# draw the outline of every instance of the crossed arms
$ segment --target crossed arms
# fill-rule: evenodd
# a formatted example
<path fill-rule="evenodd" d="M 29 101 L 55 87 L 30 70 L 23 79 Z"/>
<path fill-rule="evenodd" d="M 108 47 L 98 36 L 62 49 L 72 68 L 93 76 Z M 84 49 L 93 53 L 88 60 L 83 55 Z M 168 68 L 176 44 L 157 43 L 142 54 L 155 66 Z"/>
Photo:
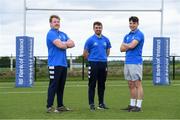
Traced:
<path fill-rule="evenodd" d="M 120 47 L 120 51 L 122 52 L 126 52 L 127 50 L 132 49 L 136 47 L 138 43 L 138 40 L 134 40 L 130 43 L 128 43 L 128 44 L 123 42 Z"/>
<path fill-rule="evenodd" d="M 65 42 L 63 42 L 59 39 L 57 39 L 53 41 L 53 44 L 57 47 L 61 49 L 73 48 L 75 46 L 74 41 L 70 39 Z"/>

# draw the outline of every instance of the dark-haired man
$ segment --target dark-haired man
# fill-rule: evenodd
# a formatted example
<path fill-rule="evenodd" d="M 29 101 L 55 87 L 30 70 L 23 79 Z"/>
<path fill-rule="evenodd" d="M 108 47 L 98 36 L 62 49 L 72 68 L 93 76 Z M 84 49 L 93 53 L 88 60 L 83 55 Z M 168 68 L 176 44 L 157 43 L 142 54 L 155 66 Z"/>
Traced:
<path fill-rule="evenodd" d="M 88 59 L 89 64 L 88 73 L 88 77 L 89 81 L 88 86 L 88 96 L 90 108 L 91 112 L 95 110 L 94 99 L 95 94 L 96 82 L 98 83 L 98 96 L 99 104 L 97 108 L 100 109 L 107 109 L 109 108 L 105 106 L 104 99 L 105 85 L 107 74 L 107 57 L 109 56 L 111 45 L 109 39 L 103 35 L 102 36 L 102 31 L 103 27 L 102 23 L 97 21 L 98 22 L 94 22 L 93 27 L 93 29 L 95 34 L 89 38 L 87 40 L 84 47 L 84 51 L 83 54 L 84 58 Z"/>
<path fill-rule="evenodd" d="M 129 110 L 127 111 L 137 112 L 141 111 L 141 106 L 143 98 L 143 89 L 141 81 L 142 81 L 142 73 L 143 65 L 142 67 L 143 62 L 142 57 L 142 52 L 144 41 L 144 34 L 138 29 L 139 21 L 138 17 L 134 16 L 131 16 L 129 19 L 129 26 L 131 31 L 125 36 L 123 42 L 120 47 L 120 51 L 122 52 L 126 52 L 126 56 L 124 68 L 124 74 L 125 78 L 128 82 L 130 93 L 130 105 L 128 105 L 128 107 L 122 110 Z"/>

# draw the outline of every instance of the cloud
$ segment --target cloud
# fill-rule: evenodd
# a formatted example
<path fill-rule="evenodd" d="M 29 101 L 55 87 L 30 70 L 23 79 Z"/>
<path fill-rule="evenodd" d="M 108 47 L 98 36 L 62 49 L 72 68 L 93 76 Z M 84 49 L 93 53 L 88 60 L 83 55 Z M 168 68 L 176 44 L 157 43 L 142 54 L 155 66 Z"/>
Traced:
<path fill-rule="evenodd" d="M 57 8 L 64 9 L 160 9 L 161 5 L 161 0 L 154 0 L 148 1 L 140 0 L 136 0 L 136 2 L 135 2 L 131 0 L 54 0 L 38 1 L 38 2 L 35 0 L 27 0 L 27 4 L 28 8 L 50 8 L 59 9 Z M 35 3 L 37 4 L 34 4 Z"/>
<path fill-rule="evenodd" d="M 55 14 L 60 15 L 61 19 L 61 30 L 67 33 L 76 43 L 76 47 L 67 51 L 69 56 L 71 52 L 74 55 L 81 55 L 83 50 L 84 44 L 87 38 L 94 34 L 92 29 L 92 25 L 94 21 L 100 21 L 104 24 L 103 34 L 107 36 L 111 40 L 112 46 L 111 55 L 124 55 L 119 52 L 119 47 L 125 34 L 129 33 L 128 20 L 129 16 L 134 15 L 138 16 L 140 19 L 140 23 L 139 27 L 144 33 L 146 38 L 144 48 L 143 55 L 152 55 L 152 41 L 154 36 L 160 36 L 160 13 L 150 12 L 146 13 L 146 12 L 140 13 L 142 12 L 80 12 L 74 11 L 76 12 L 68 11 L 70 12 L 56 11 L 27 11 L 27 19 L 26 23 L 27 33 L 28 36 L 33 36 L 35 41 L 34 47 L 35 55 L 40 55 L 47 56 L 46 39 L 46 34 L 49 29 L 49 25 L 48 21 L 50 14 Z M 31 0 L 27 0 L 27 7 L 30 8 L 74 8 L 81 9 L 79 8 L 98 9 L 159 9 L 161 6 L 161 0 L 152 0 L 150 1 L 138 0 L 132 3 L 132 0 L 102 0 L 90 0 L 51 0 L 41 1 Z M 0 47 L 0 51 L 0 55 L 8 55 L 11 53 L 15 54 L 15 37 L 18 35 L 23 35 L 23 0 L 19 0 L 18 2 L 13 2 L 10 0 L 0 0 L 0 34 L 1 38 L 0 43 L 2 47 Z M 179 43 L 180 25 L 179 18 L 180 20 L 180 1 L 176 0 L 165 0 L 164 13 L 164 36 L 169 36 L 171 39 L 171 46 L 174 46 Z M 170 51 L 179 55 L 180 48 L 176 47 L 172 47 L 172 51 Z M 1 51 L 4 51 L 3 54 Z"/>

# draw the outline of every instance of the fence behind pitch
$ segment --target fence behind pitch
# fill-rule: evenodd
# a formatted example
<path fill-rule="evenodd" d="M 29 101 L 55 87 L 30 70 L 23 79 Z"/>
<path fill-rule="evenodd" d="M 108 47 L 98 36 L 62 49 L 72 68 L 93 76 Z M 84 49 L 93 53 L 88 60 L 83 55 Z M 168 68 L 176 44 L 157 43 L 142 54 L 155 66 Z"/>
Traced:
<path fill-rule="evenodd" d="M 88 62 L 85 60 L 84 60 L 82 56 L 68 56 L 68 77 L 78 78 L 76 79 L 79 80 L 87 80 L 87 70 Z M 108 79 L 113 80 L 117 80 L 124 79 L 123 74 L 123 72 L 124 56 L 110 56 L 108 59 Z M 7 56 L 5 57 L 0 57 L 0 81 L 14 81 L 15 79 L 15 57 L 11 57 Z M 34 76 L 36 81 L 44 81 L 48 80 L 47 60 L 47 56 L 38 56 L 34 57 L 35 62 L 34 67 L 35 65 L 35 76 Z M 180 79 L 180 56 L 171 56 L 170 59 L 170 80 L 176 80 Z M 143 56 L 144 61 L 143 64 L 143 80 L 152 80 L 152 56 Z"/>

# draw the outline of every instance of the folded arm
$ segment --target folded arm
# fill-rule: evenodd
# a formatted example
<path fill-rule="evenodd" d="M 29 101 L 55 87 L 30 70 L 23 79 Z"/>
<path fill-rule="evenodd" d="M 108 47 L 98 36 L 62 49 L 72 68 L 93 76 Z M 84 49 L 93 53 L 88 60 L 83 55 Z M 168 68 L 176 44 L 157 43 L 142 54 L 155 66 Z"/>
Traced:
<path fill-rule="evenodd" d="M 73 41 L 69 39 L 68 41 L 64 42 L 63 42 L 59 39 L 57 39 L 53 41 L 53 44 L 57 47 L 61 49 L 73 48 L 75 45 Z"/>
<path fill-rule="evenodd" d="M 138 44 L 138 40 L 134 40 L 130 43 L 128 43 L 128 44 L 123 42 L 120 47 L 120 51 L 123 52 L 125 52 L 130 49 L 134 49 L 137 45 Z"/>
<path fill-rule="evenodd" d="M 53 41 L 53 44 L 57 47 L 61 49 L 67 49 L 67 45 L 59 39 L 57 39 Z"/>

